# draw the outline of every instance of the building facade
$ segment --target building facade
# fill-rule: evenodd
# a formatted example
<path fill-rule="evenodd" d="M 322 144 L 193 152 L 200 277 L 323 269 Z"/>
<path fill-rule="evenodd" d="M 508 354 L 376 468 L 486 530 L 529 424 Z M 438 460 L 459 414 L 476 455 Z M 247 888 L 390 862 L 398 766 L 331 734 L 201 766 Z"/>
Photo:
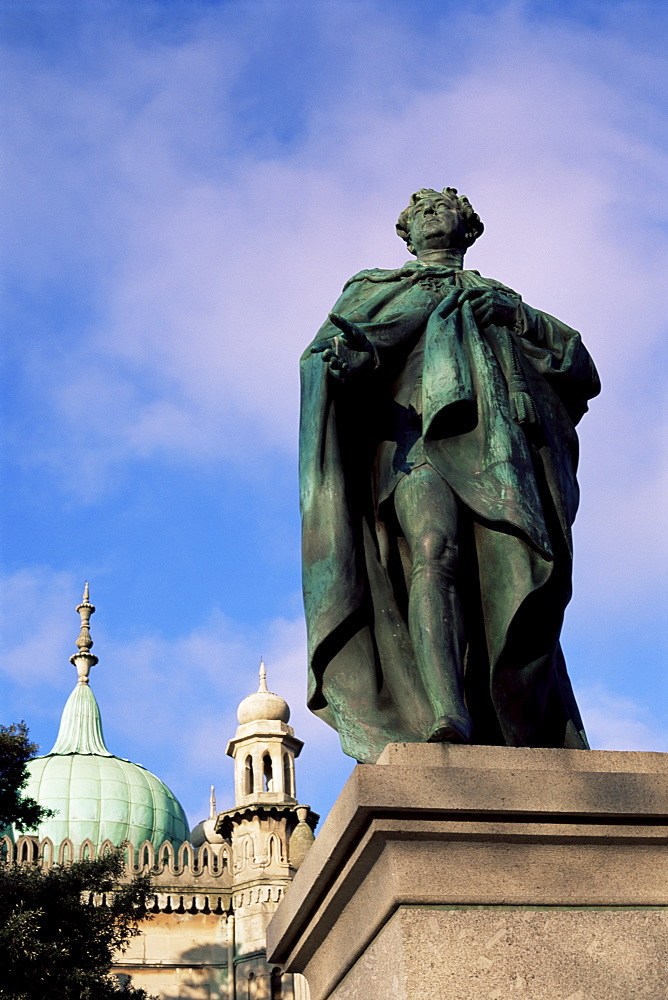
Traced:
<path fill-rule="evenodd" d="M 311 843 L 318 818 L 306 805 L 298 804 L 294 763 L 303 745 L 289 725 L 290 710 L 283 698 L 267 690 L 265 666 L 261 664 L 258 690 L 240 702 L 237 729 L 226 750 L 234 765 L 235 806 L 218 814 L 212 788 L 210 814 L 189 833 L 183 809 L 168 788 L 145 768 L 111 754 L 105 744 L 98 704 L 89 685 L 89 671 L 98 660 L 91 652 L 90 617 L 94 610 L 86 587 L 83 601 L 77 609 L 82 619 L 77 651 L 71 659 L 78 672 L 78 682 L 63 711 L 59 734 L 51 752 L 29 762 L 30 780 L 25 792 L 58 813 L 26 836 L 0 838 L 4 851 L 17 862 L 40 860 L 44 866 L 95 856 L 121 843 L 126 850 L 126 874 L 151 871 L 155 892 L 151 918 L 113 966 L 117 976 L 164 1000 L 308 1000 L 308 987 L 302 976 L 286 974 L 266 961 L 266 927 Z"/>

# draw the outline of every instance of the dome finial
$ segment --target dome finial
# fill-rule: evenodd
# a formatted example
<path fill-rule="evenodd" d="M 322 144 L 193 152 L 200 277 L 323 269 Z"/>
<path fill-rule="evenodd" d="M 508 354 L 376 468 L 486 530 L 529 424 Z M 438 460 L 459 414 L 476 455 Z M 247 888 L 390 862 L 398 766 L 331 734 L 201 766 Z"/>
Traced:
<path fill-rule="evenodd" d="M 284 699 L 268 690 L 266 680 L 266 667 L 263 659 L 261 659 L 259 670 L 259 685 L 257 690 L 243 699 L 238 708 L 237 717 L 240 725 L 258 721 L 280 721 L 287 724 L 290 716 L 290 711 L 289 707 Z"/>
<path fill-rule="evenodd" d="M 76 609 L 80 616 L 80 633 L 76 641 L 79 652 L 70 656 L 70 662 L 77 667 L 79 683 L 88 684 L 88 680 L 90 668 L 98 663 L 98 658 L 90 652 L 93 642 L 90 633 L 90 617 L 96 611 L 95 606 L 90 603 L 89 596 L 89 585 L 87 581 L 84 586 L 83 599 Z"/>
<path fill-rule="evenodd" d="M 215 790 L 215 786 L 211 784 L 210 801 L 210 805 L 209 820 L 215 820 L 217 816 L 217 808 Z"/>

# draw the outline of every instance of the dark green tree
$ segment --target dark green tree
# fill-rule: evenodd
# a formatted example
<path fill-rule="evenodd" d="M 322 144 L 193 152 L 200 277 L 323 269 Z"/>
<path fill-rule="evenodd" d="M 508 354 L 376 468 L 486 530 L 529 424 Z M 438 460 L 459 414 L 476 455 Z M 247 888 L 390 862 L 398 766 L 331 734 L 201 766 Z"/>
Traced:
<path fill-rule="evenodd" d="M 44 818 L 53 815 L 52 811 L 41 808 L 34 799 L 22 796 L 22 790 L 27 783 L 29 775 L 25 764 L 37 753 L 38 746 L 29 740 L 27 725 L 23 722 L 6 726 L 0 724 L 0 832 L 12 824 L 21 832 L 32 829 Z"/>
<path fill-rule="evenodd" d="M 127 985 L 122 987 L 110 972 L 113 956 L 126 948 L 132 937 L 141 933 L 138 926 L 148 915 L 151 891 L 150 875 L 141 874 L 123 883 L 124 862 L 120 850 L 98 859 L 80 861 L 43 870 L 39 862 L 28 864 L 0 863 L 0 1000 L 105 1000 L 122 997 L 128 1000 L 150 1000 L 144 990 Z"/>
<path fill-rule="evenodd" d="M 127 984 L 122 987 L 110 972 L 113 956 L 126 947 L 130 939 L 140 933 L 138 925 L 146 917 L 152 889 L 150 875 L 139 875 L 123 883 L 124 865 L 121 850 L 100 858 L 43 869 L 39 861 L 29 864 L 0 859 L 0 1000 L 104 1000 L 122 997 L 126 1000 L 151 1000 L 144 991 Z M 25 722 L 0 727 L 0 832 L 12 823 L 19 831 L 30 830 L 52 813 L 21 793 L 28 780 L 27 762 L 39 748 L 30 740 Z"/>

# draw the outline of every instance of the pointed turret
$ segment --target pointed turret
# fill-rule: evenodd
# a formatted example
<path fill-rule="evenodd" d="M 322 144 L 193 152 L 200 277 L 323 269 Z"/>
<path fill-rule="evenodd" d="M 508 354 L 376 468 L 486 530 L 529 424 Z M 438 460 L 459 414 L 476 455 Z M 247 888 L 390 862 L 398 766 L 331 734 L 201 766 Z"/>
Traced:
<path fill-rule="evenodd" d="M 71 754 L 91 754 L 109 757 L 113 756 L 107 748 L 104 740 L 100 710 L 96 698 L 89 686 L 89 669 L 99 662 L 97 657 L 90 652 L 93 642 L 90 633 L 90 618 L 96 609 L 89 601 L 89 584 L 85 582 L 83 600 L 76 608 L 81 620 L 79 637 L 75 641 L 79 651 L 70 657 L 70 662 L 77 668 L 78 682 L 67 701 L 62 714 L 58 735 L 50 754 L 66 755 Z"/>
<path fill-rule="evenodd" d="M 206 843 L 212 845 L 215 853 L 218 846 L 224 843 L 224 839 L 221 834 L 216 832 L 217 812 L 215 789 L 214 785 L 210 785 L 209 817 L 203 820 L 194 827 L 191 832 L 191 840 L 196 849 Z"/>
<path fill-rule="evenodd" d="M 237 708 L 237 718 L 240 725 L 244 725 L 260 721 L 278 721 L 287 724 L 290 717 L 290 708 L 286 701 L 280 696 L 268 690 L 266 682 L 267 673 L 265 663 L 261 659 L 259 670 L 259 679 L 258 690 L 244 698 Z"/>
<path fill-rule="evenodd" d="M 50 753 L 33 759 L 28 764 L 29 780 L 25 791 L 41 805 L 54 810 L 56 815 L 40 823 L 36 833 L 40 838 L 49 837 L 55 845 L 68 838 L 75 846 L 88 840 L 96 847 L 108 839 L 115 845 L 127 840 L 138 846 L 149 839 L 157 849 L 166 839 L 177 847 L 188 838 L 188 826 L 184 811 L 170 790 L 154 775 L 140 765 L 111 754 L 105 743 L 99 706 L 89 683 L 90 668 L 99 662 L 91 652 L 90 619 L 96 608 L 90 603 L 89 586 L 86 582 L 82 601 L 76 609 L 80 616 L 80 631 L 75 643 L 79 650 L 69 658 L 77 670 L 78 681 L 65 705 L 57 738 Z"/>
<path fill-rule="evenodd" d="M 293 728 L 288 725 L 291 710 L 284 699 L 268 690 L 266 680 L 267 675 L 264 660 L 260 661 L 258 690 L 241 701 L 237 713 L 239 725 L 234 738 L 228 743 L 227 752 L 235 761 L 235 805 L 245 805 L 251 803 L 296 803 L 294 760 L 300 753 L 303 743 L 295 737 Z"/>
<path fill-rule="evenodd" d="M 240 702 L 237 714 L 239 725 L 226 753 L 233 758 L 235 774 L 235 804 L 211 819 L 217 810 L 213 787 L 210 802 L 210 819 L 202 821 L 192 832 L 192 843 L 204 853 L 210 851 L 229 880 L 231 899 L 228 921 L 233 921 L 233 946 L 228 967 L 233 968 L 237 986 L 229 995 L 267 997 L 307 997 L 305 981 L 268 963 L 266 957 L 266 928 L 286 889 L 313 842 L 318 816 L 306 805 L 299 804 L 296 797 L 294 762 L 303 745 L 289 724 L 290 709 L 285 699 L 268 689 L 266 665 L 261 657 L 257 689 Z"/>

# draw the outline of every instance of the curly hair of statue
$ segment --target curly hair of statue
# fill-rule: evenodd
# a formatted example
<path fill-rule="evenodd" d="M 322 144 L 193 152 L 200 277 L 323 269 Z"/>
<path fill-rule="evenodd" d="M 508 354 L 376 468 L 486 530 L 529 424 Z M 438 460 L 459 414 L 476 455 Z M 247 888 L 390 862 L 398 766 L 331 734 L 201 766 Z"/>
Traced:
<path fill-rule="evenodd" d="M 396 225 L 396 232 L 406 243 L 410 253 L 415 254 L 415 250 L 410 242 L 409 230 L 412 212 L 417 205 L 422 201 L 433 196 L 443 197 L 455 207 L 463 219 L 466 225 L 466 230 L 464 238 L 465 249 L 469 248 L 484 231 L 484 226 L 480 218 L 473 208 L 467 197 L 463 195 L 458 195 L 457 188 L 447 187 L 440 192 L 434 189 L 424 188 L 413 193 L 410 198 L 409 205 L 401 212 Z"/>

